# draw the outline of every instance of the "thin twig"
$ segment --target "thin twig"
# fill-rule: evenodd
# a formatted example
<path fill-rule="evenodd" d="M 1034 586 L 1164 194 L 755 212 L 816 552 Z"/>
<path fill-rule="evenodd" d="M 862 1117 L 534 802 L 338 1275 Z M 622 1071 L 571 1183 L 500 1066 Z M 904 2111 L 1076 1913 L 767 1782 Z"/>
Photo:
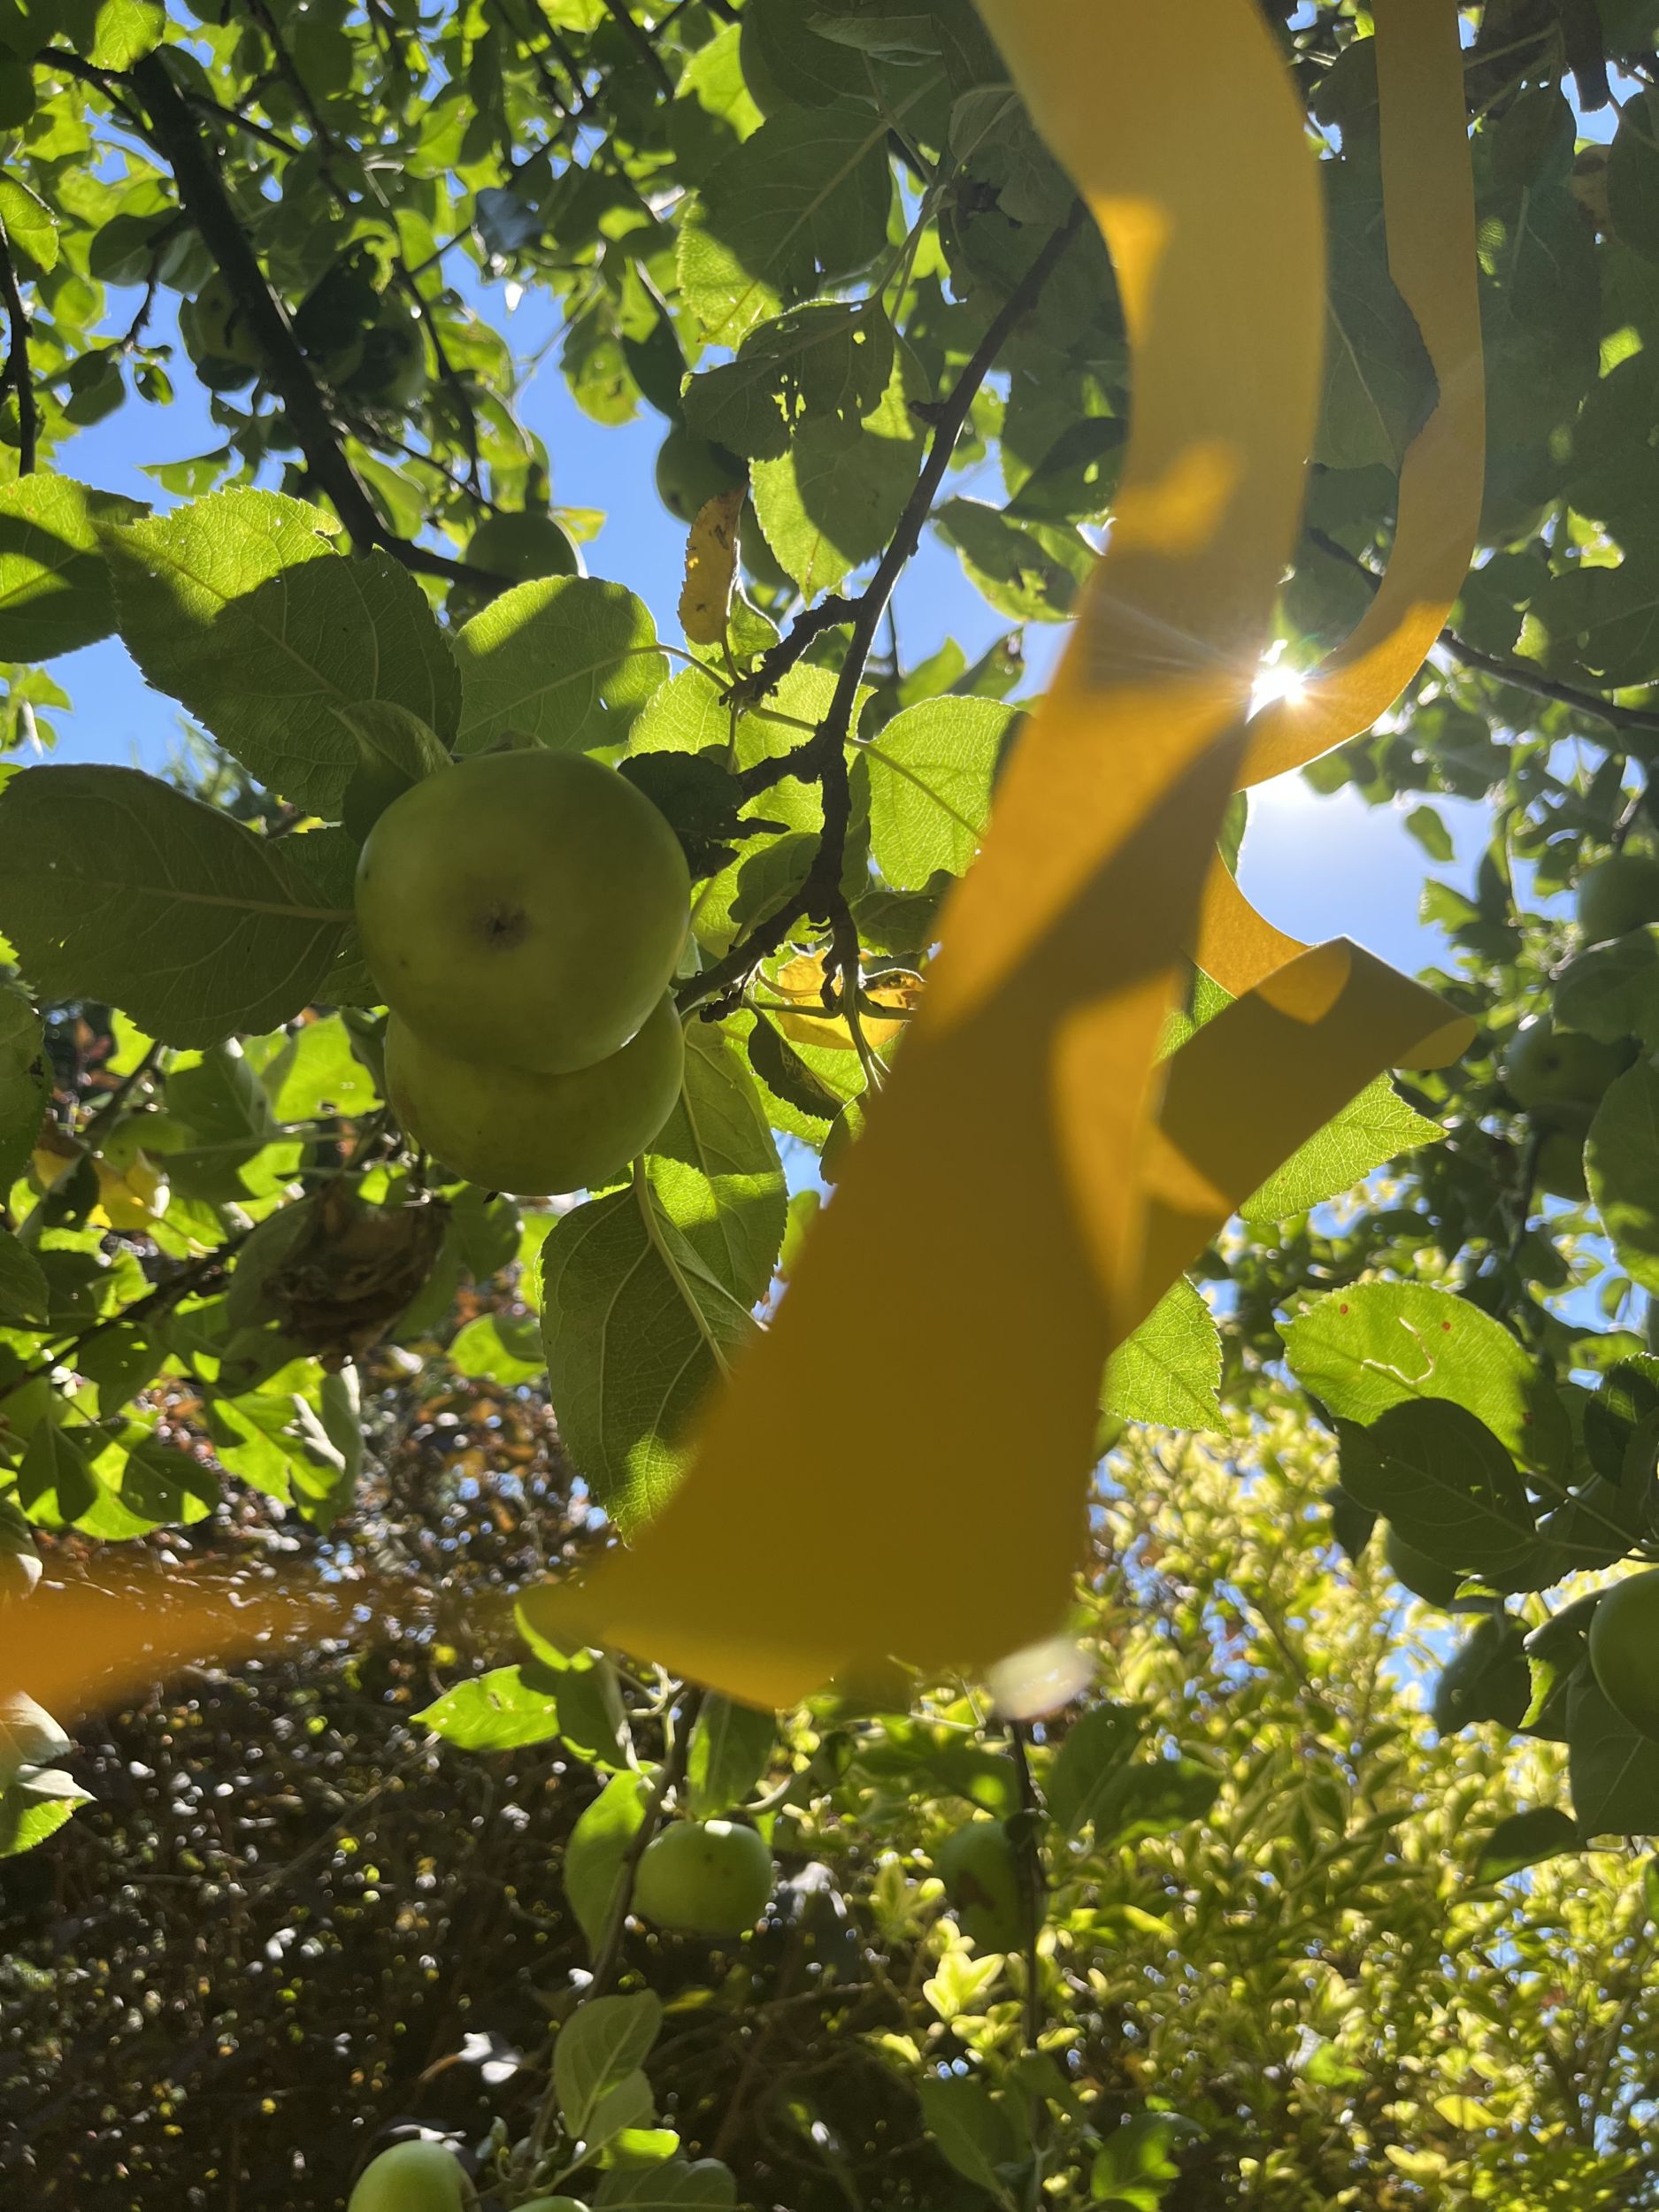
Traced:
<path fill-rule="evenodd" d="M 238 1232 L 129 1304 L 116 1310 L 93 1325 L 65 1340 L 58 1349 L 0 1385 L 0 1402 L 8 1398 L 32 1382 L 50 1376 L 54 1370 L 119 1327 L 151 1317 L 197 1288 L 221 1268 L 253 1232 L 249 1229 Z"/>
<path fill-rule="evenodd" d="M 1617 729 L 1659 732 L 1659 710 L 1625 706 L 1582 687 L 1563 683 L 1540 672 L 1499 657 L 1460 637 L 1449 626 L 1441 631 L 1437 642 L 1461 664 L 1530 694 L 1590 714 Z M 1321 528 L 1310 527 L 1306 534 L 1310 542 L 1363 577 L 1373 592 L 1380 588 L 1382 579 L 1369 564 Z"/>

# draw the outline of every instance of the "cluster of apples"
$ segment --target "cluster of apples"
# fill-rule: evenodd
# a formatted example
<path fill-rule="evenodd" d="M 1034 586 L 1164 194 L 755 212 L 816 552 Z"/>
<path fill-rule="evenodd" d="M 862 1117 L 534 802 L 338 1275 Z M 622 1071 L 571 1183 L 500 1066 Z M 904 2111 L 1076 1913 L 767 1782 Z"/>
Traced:
<path fill-rule="evenodd" d="M 772 1892 L 776 1871 L 766 1843 L 756 1830 L 738 1823 L 675 1821 L 651 1839 L 637 1868 L 631 1903 L 636 1914 L 666 1930 L 710 1938 L 739 1936 L 755 1926 Z M 428 2139 L 395 2143 L 368 2163 L 352 2191 L 347 2212 L 471 2212 L 478 2199 L 465 2170 L 447 2147 Z M 585 2212 L 579 2201 L 563 2195 L 539 2196 L 518 2212 Z"/>
<path fill-rule="evenodd" d="M 687 934 L 691 882 L 680 845 L 664 818 L 632 782 L 590 757 L 531 749 L 482 755 L 417 781 L 380 813 L 362 846 L 355 906 L 365 958 L 390 1015 L 385 1044 L 388 1099 L 406 1131 L 448 1167 L 480 1187 L 534 1197 L 594 1187 L 614 1179 L 661 1130 L 680 1095 L 684 1034 L 669 987 Z"/>

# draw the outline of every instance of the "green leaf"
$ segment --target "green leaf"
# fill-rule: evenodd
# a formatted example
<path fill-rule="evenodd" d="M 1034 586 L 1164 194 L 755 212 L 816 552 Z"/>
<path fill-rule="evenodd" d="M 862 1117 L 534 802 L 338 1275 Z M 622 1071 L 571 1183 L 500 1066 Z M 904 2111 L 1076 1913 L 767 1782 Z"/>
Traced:
<path fill-rule="evenodd" d="M 105 1441 L 101 1432 L 91 1429 L 72 1429 L 59 1421 L 55 1406 L 33 1431 L 18 1470 L 17 1488 L 19 1502 L 33 1521 L 48 1527 L 59 1528 L 73 1525 L 95 1506 L 100 1494 L 82 1439 L 97 1447 Z"/>
<path fill-rule="evenodd" d="M 115 575 L 122 635 L 150 683 L 180 701 L 260 783 L 328 818 L 337 819 L 360 757 L 358 742 L 336 712 L 380 699 L 405 708 L 445 738 L 455 730 L 461 689 L 449 647 L 414 579 L 383 551 L 346 559 L 322 534 L 319 510 L 273 493 L 235 489 L 212 495 L 168 515 L 102 533 Z"/>
<path fill-rule="evenodd" d="M 1465 1300 L 1422 1284 L 1379 1281 L 1354 1285 L 1314 1302 L 1282 1331 L 1288 1361 L 1299 1382 L 1339 1418 L 1366 1425 L 1394 1406 L 1418 1398 L 1448 1399 L 1474 1415 L 1525 1467 L 1563 1473 L 1571 1463 L 1571 1438 L 1565 1409 L 1548 1377 L 1501 1324 Z"/>
<path fill-rule="evenodd" d="M 449 1363 L 462 1376 L 488 1378 L 511 1388 L 540 1377 L 544 1368 L 538 1325 L 533 1317 L 485 1313 L 466 1325 L 452 1340 L 448 1349 Z"/>
<path fill-rule="evenodd" d="M 567 1213 L 557 1222 L 542 1249 L 541 1314 L 550 1395 L 565 1447 L 600 1503 L 626 1535 L 661 1508 L 685 1471 L 693 1415 L 723 1375 L 755 1328 L 747 1307 L 716 1279 L 646 1189 L 631 1187 Z"/>
<path fill-rule="evenodd" d="M 615 1775 L 576 1822 L 565 1847 L 562 1877 L 566 1896 L 591 1952 L 597 1952 L 622 1896 L 625 1863 L 631 1842 L 643 1823 L 645 1803 L 650 1789 L 650 1774 L 626 1771 Z"/>
<path fill-rule="evenodd" d="M 1659 93 L 1650 89 L 1639 93 L 1624 104 L 1609 153 L 1607 175 L 1609 209 L 1618 239 L 1651 263 L 1659 263 Z"/>
<path fill-rule="evenodd" d="M 651 616 L 641 599 L 623 587 L 587 578 L 561 577 L 518 585 L 467 623 L 455 641 L 464 693 L 457 749 L 463 755 L 479 751 L 507 735 L 534 741 L 553 749 L 588 749 L 626 744 L 632 723 L 667 673 Z"/>
<path fill-rule="evenodd" d="M 1441 1672 L 1432 1705 L 1434 1724 L 1442 1737 L 1449 1737 L 1471 1726 L 1490 1723 L 1512 1731 L 1522 1724 L 1532 1700 L 1532 1679 L 1520 1624 L 1502 1615 L 1480 1619 Z"/>
<path fill-rule="evenodd" d="M 1643 928 L 1586 949 L 1570 961 L 1555 979 L 1553 993 L 1554 1017 L 1561 1026 L 1582 1032 L 1603 1042 L 1618 1043 L 1633 1035 L 1650 1050 L 1659 1044 L 1659 929 Z"/>
<path fill-rule="evenodd" d="M 783 1171 L 756 1084 L 739 1046 L 714 1025 L 693 1022 L 687 1030 L 685 1076 L 680 1102 L 645 1157 L 645 1171 L 662 1213 L 679 1230 L 706 1271 L 744 1306 L 753 1306 L 766 1294 L 781 1248 L 787 1205 Z"/>
<path fill-rule="evenodd" d="M 495 1751 L 548 1740 L 560 1732 L 556 1699 L 526 1683 L 519 1667 L 509 1665 L 462 1683 L 411 1717 L 465 1751 Z"/>
<path fill-rule="evenodd" d="M 1069 1728 L 1047 1780 L 1044 1793 L 1049 1811 L 1069 1835 L 1079 1836 L 1103 1814 L 1108 1826 L 1112 1823 L 1112 1796 L 1118 1778 L 1141 1739 L 1143 1718 L 1142 1708 L 1107 1702 L 1093 1707 Z"/>
<path fill-rule="evenodd" d="M 0 794 L 0 919 L 36 990 L 48 997 L 103 999 L 125 1010 L 151 1037 L 178 1046 L 206 1046 L 239 1029 L 265 1031 L 288 1019 L 311 1002 L 339 946 L 349 915 L 319 907 L 282 853 L 225 814 L 134 770 L 106 766 L 41 767 L 18 773 Z"/>
<path fill-rule="evenodd" d="M 11 1327 L 46 1326 L 50 1312 L 50 1295 L 46 1279 L 35 1255 L 12 1231 L 0 1225 L 0 1325 Z"/>
<path fill-rule="evenodd" d="M 81 649 L 113 633 L 117 620 L 115 597 L 96 526 L 142 516 L 141 503 L 92 490 L 65 477 L 34 472 L 0 488 L 0 658 L 32 664 Z"/>
<path fill-rule="evenodd" d="M 735 2181 L 729 2169 L 712 2158 L 689 2162 L 674 2159 L 642 2167 L 613 2167 L 604 2175 L 594 2204 L 606 2212 L 730 2212 L 736 2200 Z"/>
<path fill-rule="evenodd" d="M 554 2081 L 559 2106 L 568 2136 L 586 2144 L 605 2098 L 638 2070 L 655 2042 L 664 2016 L 661 2000 L 650 1991 L 593 1998 L 580 2005 L 560 2029 L 554 2045 Z"/>
<path fill-rule="evenodd" d="M 1017 2162 L 1019 2143 L 1003 2107 L 980 2081 L 970 2077 L 941 2076 L 924 2080 L 919 2092 L 923 2117 L 940 2153 L 958 2173 L 1005 2204 L 1013 2201 L 1000 2170 Z"/>
<path fill-rule="evenodd" d="M 849 437 L 839 426 L 810 417 L 802 424 L 787 455 L 757 463 L 751 472 L 755 509 L 764 534 L 775 557 L 809 600 L 836 588 L 852 569 L 883 551 L 910 495 L 922 458 L 924 439 L 909 402 L 926 396 L 920 369 L 907 348 L 899 349 L 885 391 L 856 436 Z"/>
<path fill-rule="evenodd" d="M 165 13 L 163 0 L 102 0 L 96 10 L 95 35 L 86 58 L 102 68 L 125 72 L 153 49 L 165 36 Z"/>
<path fill-rule="evenodd" d="M 792 436 L 809 421 L 855 435 L 880 403 L 892 374 L 895 354 L 894 330 L 878 303 L 811 303 L 759 326 L 745 336 L 733 362 L 692 375 L 683 395 L 686 422 L 698 434 L 751 459 L 776 459 L 787 452 Z"/>
<path fill-rule="evenodd" d="M 1314 458 L 1329 468 L 1360 468 L 1371 464 L 1395 466 L 1436 403 L 1439 386 L 1417 325 L 1390 276 L 1380 193 L 1376 181 L 1347 160 L 1322 164 L 1328 191 L 1330 267 L 1323 403 Z"/>
<path fill-rule="evenodd" d="M 714 1694 L 706 1698 L 693 1730 L 688 1748 L 687 1774 L 690 1814 L 696 1821 L 718 1817 L 743 1802 L 767 1771 L 777 1741 L 776 1716 Z"/>
<path fill-rule="evenodd" d="M 51 1096 L 52 1082 L 44 1051 L 43 1033 L 39 1018 L 26 995 L 13 984 L 0 981 L 0 1193 L 4 1193 L 27 1167 Z"/>
<path fill-rule="evenodd" d="M 1228 1424 L 1218 1397 L 1222 1370 L 1222 1346 L 1218 1327 L 1197 1286 L 1180 1278 L 1133 1335 L 1112 1355 L 1106 1370 L 1101 1401 L 1102 1413 L 1119 1419 L 1201 1432 L 1226 1433 Z"/>
<path fill-rule="evenodd" d="M 1508 1452 L 1483 1423 L 1457 1402 L 1421 1397 L 1390 1407 L 1367 1426 L 1344 1423 L 1340 1432 L 1341 1486 L 1349 1495 L 1390 1521 L 1409 1544 L 1449 1567 L 1495 1571 L 1523 1558 L 1535 1537 L 1535 1517 L 1526 1484 Z"/>
<path fill-rule="evenodd" d="M 1586 1146 L 1586 1171 L 1593 1199 L 1622 1268 L 1644 1289 L 1659 1292 L 1659 1189 L 1655 1187 L 1654 1163 L 1659 1156 L 1659 1071 L 1643 1060 L 1616 1079 L 1601 1096 Z"/>
<path fill-rule="evenodd" d="M 887 139 L 895 115 L 877 115 L 863 104 L 842 101 L 819 109 L 786 108 L 774 114 L 713 170 L 681 231 L 678 256 L 680 289 L 713 343 L 734 348 L 756 325 L 872 260 L 885 242 L 892 188 Z"/>
<path fill-rule="evenodd" d="M 1122 2120 L 1109 2134 L 1093 2162 L 1090 2178 L 1090 2198 L 1110 2212 L 1156 2212 L 1166 2193 L 1166 2185 L 1180 2176 L 1174 2154 L 1178 2146 L 1197 2134 L 1194 2125 L 1179 2116 L 1165 2112 L 1144 2112 Z"/>
<path fill-rule="evenodd" d="M 1019 710 L 991 701 L 949 696 L 923 702 L 898 714 L 860 749 L 869 774 L 872 852 L 886 882 L 898 891 L 921 890 L 938 871 L 956 877 L 964 873 L 983 839 L 990 812 L 993 781 Z"/>
<path fill-rule="evenodd" d="M 250 1061 L 257 1068 L 277 1123 L 306 1122 L 331 1113 L 349 1116 L 370 1110 L 377 1095 L 368 1070 L 353 1051 L 350 1036 L 340 1017 L 332 1014 L 246 1048 Z"/>
<path fill-rule="evenodd" d="M 1092 1813 L 1096 1853 L 1109 1851 L 1148 1838 L 1164 1835 L 1200 1819 L 1210 1809 L 1220 1792 L 1220 1779 L 1208 1766 L 1185 1755 L 1148 1761 L 1123 1767 L 1094 1797 Z"/>
<path fill-rule="evenodd" d="M 0 234 L 44 275 L 55 268 L 58 256 L 58 230 L 50 211 L 37 196 L 15 177 L 0 175 Z"/>
<path fill-rule="evenodd" d="M 1541 1807 L 1513 1815 L 1500 1822 L 1482 1841 L 1474 1864 L 1473 1879 L 1479 1883 L 1496 1883 L 1532 1866 L 1581 1847 L 1577 1823 L 1567 1814 L 1555 1807 Z"/>
<path fill-rule="evenodd" d="M 1077 531 L 1041 523 L 1018 523 L 1002 511 L 983 503 L 959 497 L 944 502 L 932 517 L 941 533 L 958 551 L 965 573 L 993 608 L 1016 621 L 1065 621 L 1071 617 L 1079 590 L 1098 557 Z"/>
<path fill-rule="evenodd" d="M 1571 1794 L 1580 1839 L 1659 1834 L 1659 1742 L 1640 1734 L 1613 1708 L 1587 1671 L 1575 1682 L 1570 1698 L 1567 1720 Z"/>
<path fill-rule="evenodd" d="M 1444 1141 L 1444 1128 L 1405 1104 L 1386 1076 L 1381 1076 L 1311 1137 L 1238 1210 L 1249 1222 L 1277 1222 L 1306 1211 L 1333 1197 L 1348 1192 L 1371 1173 L 1403 1153 Z"/>
<path fill-rule="evenodd" d="M 0 1695 L 0 1858 L 17 1855 L 37 1846 L 58 1829 L 88 1796 L 56 1762 L 72 1748 L 61 1726 L 42 1706 L 25 1694 L 14 1691 Z"/>

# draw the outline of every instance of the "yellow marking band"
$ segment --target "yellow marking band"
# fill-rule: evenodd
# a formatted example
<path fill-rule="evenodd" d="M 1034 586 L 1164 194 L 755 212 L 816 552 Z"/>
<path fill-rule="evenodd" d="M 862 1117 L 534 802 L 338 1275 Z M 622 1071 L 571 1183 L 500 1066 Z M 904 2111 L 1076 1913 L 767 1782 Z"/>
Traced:
<path fill-rule="evenodd" d="M 657 1522 L 579 1586 L 544 1586 L 529 1609 L 548 1633 L 629 1647 L 752 1702 L 779 1704 L 894 1654 L 920 1665 L 982 1667 L 1056 1631 L 1080 1555 L 1100 1375 L 1107 1355 L 1268 1173 L 1386 1064 L 1450 1056 L 1465 1033 L 1431 995 L 1345 943 L 1308 951 L 1269 927 L 1211 861 L 1228 793 L 1288 749 L 1280 717 L 1245 727 L 1274 595 L 1294 544 L 1317 399 L 1325 268 L 1317 180 L 1289 81 L 1253 0 L 1215 0 L 1182 62 L 1183 130 L 1168 128 L 1168 23 L 1138 0 L 980 0 L 1031 111 L 1082 189 L 1114 255 L 1135 365 L 1131 441 L 1109 549 L 1091 580 L 1067 658 L 1010 764 L 983 854 L 945 910 L 941 949 L 900 1061 L 770 1330 L 710 1410 L 698 1461 Z M 1468 163 L 1454 14 L 1435 0 L 1394 0 L 1379 12 L 1397 278 L 1428 321 L 1431 348 L 1463 342 L 1475 265 L 1456 208 L 1417 206 L 1418 193 L 1468 198 Z M 1474 517 L 1463 493 L 1432 503 L 1448 443 L 1463 450 L 1472 405 L 1447 378 L 1385 595 L 1317 693 L 1323 742 L 1338 742 L 1389 702 L 1417 666 L 1468 560 Z M 1163 1065 L 1156 1048 L 1191 947 L 1239 1001 Z M 1425 104 L 1402 127 L 1394 108 L 1405 94 Z"/>

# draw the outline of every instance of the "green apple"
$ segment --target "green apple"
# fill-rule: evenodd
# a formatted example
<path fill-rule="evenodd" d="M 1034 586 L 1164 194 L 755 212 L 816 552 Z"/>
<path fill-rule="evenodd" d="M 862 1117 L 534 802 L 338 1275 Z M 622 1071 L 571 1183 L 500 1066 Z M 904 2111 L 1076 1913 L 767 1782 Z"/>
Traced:
<path fill-rule="evenodd" d="M 1404 1588 L 1430 1605 L 1448 1610 L 1452 1608 L 1462 1577 L 1459 1573 L 1412 1545 L 1390 1525 L 1385 1539 L 1385 1556 L 1390 1571 Z"/>
<path fill-rule="evenodd" d="M 1624 1049 L 1572 1031 L 1555 1028 L 1547 1016 L 1534 1016 L 1522 1025 L 1504 1057 L 1503 1080 L 1517 1105 L 1541 1123 L 1560 1125 L 1581 1118 L 1583 1108 L 1594 1104 L 1626 1064 Z"/>
<path fill-rule="evenodd" d="M 539 1074 L 568 1073 L 616 1054 L 643 1025 L 672 978 L 688 927 L 690 879 L 680 846 L 664 818 L 632 782 L 587 756 L 534 749 L 480 756 L 422 779 L 376 818 L 360 853 L 355 902 L 364 953 L 385 1002 L 435 1048 L 494 1069 L 503 1062 Z"/>
<path fill-rule="evenodd" d="M 1659 856 L 1622 850 L 1587 870 L 1577 886 L 1577 916 L 1587 941 L 1597 943 L 1621 937 L 1635 930 L 1659 922 Z"/>
<path fill-rule="evenodd" d="M 689 526 L 707 501 L 745 483 L 747 471 L 742 461 L 718 444 L 701 438 L 680 424 L 672 428 L 660 449 L 656 465 L 656 485 L 664 503 L 677 518 Z"/>
<path fill-rule="evenodd" d="M 711 1937 L 740 1935 L 753 1927 L 764 1911 L 775 1883 L 775 1869 L 764 1839 L 752 1828 L 718 1820 L 703 1823 L 679 1822 L 654 1837 L 639 1863 L 632 1902 L 635 1912 L 667 1931 Z"/>
<path fill-rule="evenodd" d="M 373 2158 L 360 2176 L 349 2200 L 347 2212 L 461 2212 L 476 2200 L 464 2170 L 446 2147 L 430 2141 L 411 2140 L 395 2144 Z"/>
<path fill-rule="evenodd" d="M 388 1102 L 405 1130 L 447 1166 L 483 1189 L 537 1197 L 595 1187 L 614 1179 L 660 1131 L 677 1102 L 683 1074 L 683 1033 L 672 997 L 664 995 L 635 1037 L 615 1054 L 588 1067 L 564 1074 L 541 1075 L 490 1061 L 459 1058 L 427 1043 L 394 1012 L 388 1023 L 384 1050 Z"/>
<path fill-rule="evenodd" d="M 502 511 L 488 516 L 474 531 L 465 551 L 468 563 L 513 582 L 581 573 L 581 561 L 577 547 L 561 523 L 549 512 L 528 510 L 522 511 Z"/>
<path fill-rule="evenodd" d="M 1596 1608 L 1589 1632 L 1589 1652 L 1594 1674 L 1604 1695 L 1626 1721 L 1644 1734 L 1659 1740 L 1659 1571 L 1632 1575 L 1613 1585 Z"/>
<path fill-rule="evenodd" d="M 1025 1938 L 1018 1853 L 1002 1820 L 974 1819 L 951 1832 L 933 1854 L 935 1867 L 945 1886 L 959 1925 L 979 1950 L 1018 1951 Z"/>

